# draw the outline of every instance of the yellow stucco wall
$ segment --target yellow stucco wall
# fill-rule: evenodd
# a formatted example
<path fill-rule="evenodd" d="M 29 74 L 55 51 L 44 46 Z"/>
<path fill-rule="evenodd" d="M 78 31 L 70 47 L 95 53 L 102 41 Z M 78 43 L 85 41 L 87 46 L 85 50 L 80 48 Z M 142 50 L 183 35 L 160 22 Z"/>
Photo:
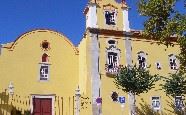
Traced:
<path fill-rule="evenodd" d="M 77 48 L 63 35 L 57 32 L 49 30 L 36 30 L 28 32 L 22 35 L 14 42 L 3 45 L 2 52 L 0 56 L 0 97 L 1 101 L 0 105 L 5 104 L 1 94 L 6 90 L 8 94 L 8 86 L 11 81 L 14 86 L 14 93 L 13 97 L 8 97 L 8 104 L 13 104 L 18 109 L 22 111 L 26 110 L 30 110 L 32 103 L 30 102 L 32 94 L 43 95 L 54 95 L 54 111 L 56 115 L 62 115 L 62 110 L 64 115 L 74 115 L 73 110 L 75 109 L 73 96 L 75 95 L 75 90 L 79 86 L 81 94 L 81 102 L 80 111 L 81 115 L 92 115 L 92 93 L 91 64 L 92 64 L 90 47 L 91 43 L 91 32 L 87 29 L 83 38 Z M 116 88 L 113 77 L 108 77 L 105 70 L 106 58 L 106 48 L 108 48 L 107 40 L 112 39 L 117 41 L 116 47 L 120 49 L 120 64 L 126 66 L 126 49 L 125 43 L 126 37 L 120 37 L 115 34 L 111 35 L 99 33 L 98 35 L 99 53 L 99 72 L 101 80 L 100 95 L 103 101 L 102 110 L 103 115 L 113 115 L 128 114 L 129 112 L 128 94 Z M 137 52 L 142 51 L 148 53 L 147 58 L 147 64 L 151 65 L 149 69 L 152 74 L 158 74 L 167 77 L 169 73 L 174 73 L 175 71 L 169 69 L 168 54 L 179 54 L 179 46 L 177 45 L 168 48 L 162 44 L 158 45 L 156 40 L 147 40 L 144 38 L 131 37 L 132 55 L 133 64 L 137 64 Z M 98 25 L 99 29 L 103 29 L 119 31 L 123 31 L 123 26 L 122 5 L 117 3 L 112 0 L 99 0 L 97 9 Z M 164 82 L 160 81 L 156 84 L 156 88 L 148 92 L 135 97 L 137 98 L 137 107 L 142 97 L 149 104 L 151 104 L 151 96 L 161 96 L 161 105 L 163 110 L 168 107 L 166 101 L 169 99 L 162 90 L 154 91 L 160 89 L 159 84 Z M 40 65 L 42 56 L 45 52 L 49 55 L 49 62 L 50 66 L 49 79 L 48 81 L 39 81 L 39 75 Z M 104 9 L 103 10 L 104 5 L 110 5 L 117 8 L 117 20 L 115 26 L 109 26 L 105 24 Z M 121 109 L 120 104 L 111 100 L 111 95 L 112 91 L 118 92 L 120 96 L 126 96 L 126 102 L 123 112 Z M 43 40 L 47 40 L 50 44 L 51 48 L 47 51 L 45 51 L 40 47 Z M 158 60 L 162 66 L 162 70 L 157 70 L 155 64 Z M 7 110 L 7 108 L 3 108 L 2 110 Z"/>
<path fill-rule="evenodd" d="M 168 48 L 166 45 L 160 44 L 156 41 L 137 38 L 133 38 L 132 43 L 132 50 L 133 50 L 132 54 L 133 64 L 137 64 L 137 54 L 139 51 L 143 51 L 148 54 L 147 57 L 147 65 L 151 68 L 148 68 L 151 74 L 159 74 L 159 75 L 164 77 L 168 77 L 170 73 L 175 73 L 176 71 L 177 70 L 172 70 L 170 69 L 168 56 L 171 54 L 173 54 L 178 55 L 180 51 L 179 49 L 179 45 L 178 45 L 175 43 L 174 47 L 169 46 Z M 172 110 L 173 109 L 169 107 L 167 103 L 172 101 L 165 93 L 159 85 L 164 83 L 163 79 L 162 79 L 156 83 L 155 88 L 151 90 L 147 93 L 141 94 L 141 95 L 137 97 L 137 103 L 139 107 L 139 102 L 141 102 L 141 98 L 142 98 L 149 104 L 151 104 L 151 97 L 154 96 L 160 96 L 161 104 L 161 110 L 168 112 L 164 109 L 168 109 Z M 157 69 L 155 64 L 156 62 L 160 62 L 162 69 L 160 70 Z"/>
<path fill-rule="evenodd" d="M 78 51 L 73 45 L 66 37 L 59 33 L 53 31 L 45 30 L 36 30 L 27 33 L 18 38 L 10 49 L 4 48 L 2 50 L 2 54 L 0 57 L 0 64 L 1 72 L 0 70 L 1 81 L 0 85 L 2 92 L 7 88 L 11 80 L 14 86 L 14 99 L 15 98 L 23 101 L 22 97 L 23 98 L 30 96 L 31 94 L 48 95 L 53 94 L 63 97 L 65 102 L 64 107 L 64 113 L 69 112 L 68 102 L 71 95 L 71 101 L 73 95 L 74 97 L 75 90 L 78 86 L 78 76 L 79 72 L 78 68 Z M 47 53 L 49 57 L 49 62 L 50 66 L 49 73 L 49 81 L 40 81 L 39 78 L 40 65 L 42 56 L 45 53 Z M 44 52 L 40 46 L 43 40 L 47 40 L 50 44 L 50 50 Z M 22 103 L 15 105 L 21 108 L 25 105 Z M 55 107 L 58 108 L 58 106 L 56 102 Z M 20 98 L 16 97 L 15 96 L 20 96 Z M 70 111 L 72 115 L 72 110 L 70 110 Z M 72 102 L 71 105 L 72 107 Z"/>
<path fill-rule="evenodd" d="M 73 102 L 72 102 L 75 90 L 79 84 L 81 92 L 82 98 L 82 102 L 87 103 L 80 107 L 82 115 L 92 114 L 91 101 L 91 88 L 92 90 L 90 74 L 91 68 L 90 52 L 89 48 L 90 42 L 90 33 L 88 32 L 84 39 L 83 38 L 78 47 L 79 51 L 70 43 L 66 37 L 56 32 L 48 30 L 36 30 L 24 34 L 20 37 L 13 43 L 3 45 L 10 48 L 3 48 L 2 53 L 0 57 L 0 65 L 1 69 L 0 73 L 1 79 L 1 92 L 8 88 L 10 81 L 12 81 L 15 88 L 15 93 L 12 101 L 8 101 L 14 105 L 22 110 L 30 110 L 30 104 L 22 104 L 26 101 L 30 101 L 30 94 L 36 94 L 45 95 L 54 94 L 56 95 L 55 110 L 55 114 L 61 114 L 61 110 L 58 106 L 62 106 L 62 102 L 61 97 L 63 97 L 64 105 L 63 112 L 67 114 L 73 114 Z M 99 45 L 99 63 L 101 79 L 101 96 L 103 100 L 102 109 L 103 114 L 109 115 L 118 114 L 123 114 L 119 103 L 113 102 L 112 101 L 110 96 L 113 90 L 114 91 L 118 92 L 120 96 L 126 96 L 126 103 L 124 108 L 124 112 L 129 113 L 128 99 L 128 95 L 122 91 L 117 89 L 114 83 L 114 78 L 106 76 L 105 66 L 106 62 L 106 49 L 108 46 L 108 40 L 113 39 L 117 41 L 117 48 L 121 49 L 120 58 L 120 65 L 126 65 L 125 42 L 125 37 L 120 37 L 104 35 L 99 35 L 98 39 Z M 168 56 L 170 54 L 179 54 L 179 46 L 177 45 L 168 48 L 164 45 L 158 45 L 155 41 L 151 40 L 147 40 L 139 38 L 132 38 L 132 56 L 133 64 L 137 63 L 137 52 L 142 51 L 148 53 L 147 58 L 147 64 L 152 66 L 149 69 L 152 74 L 159 74 L 163 76 L 167 76 L 171 72 L 176 72 L 169 69 Z M 136 97 L 138 106 L 142 97 L 149 104 L 151 104 L 150 96 L 161 96 L 161 103 L 162 108 L 167 108 L 167 102 L 168 98 L 162 90 L 154 91 L 161 88 L 157 85 L 163 82 L 161 80 L 156 86 L 156 88 L 148 92 Z M 39 69 L 43 52 L 49 54 L 50 74 L 50 79 L 47 81 L 39 81 Z M 51 49 L 48 51 L 42 51 L 40 44 L 46 39 L 50 44 Z M 157 70 L 155 64 L 158 60 L 162 66 L 162 70 Z M 90 99 L 84 99 L 88 97 Z"/>
<path fill-rule="evenodd" d="M 101 36 L 99 37 L 100 51 L 100 58 L 101 78 L 101 96 L 103 99 L 103 107 L 102 105 L 103 114 L 110 115 L 118 114 L 116 115 L 118 115 L 122 113 L 121 108 L 119 103 L 113 102 L 112 101 L 110 95 L 111 97 L 111 92 L 114 91 L 118 92 L 119 96 L 125 96 L 126 98 L 126 103 L 124 109 L 125 113 L 129 113 L 129 111 L 128 94 L 123 92 L 123 91 L 117 89 L 114 83 L 114 78 L 111 78 L 106 75 L 105 76 L 106 52 L 107 43 L 108 39 L 112 38 L 118 41 L 117 48 L 121 49 L 121 57 L 120 64 L 125 66 L 126 64 L 125 43 L 125 38 L 119 38 L 112 36 Z M 178 55 L 179 53 L 179 47 L 178 45 L 174 45 L 174 47 L 172 47 L 166 48 L 168 47 L 162 44 L 158 45 L 157 41 L 141 39 L 137 38 L 130 38 L 132 39 L 131 43 L 132 47 L 132 55 L 133 65 L 137 64 L 137 54 L 139 51 L 143 51 L 146 53 L 148 53 L 147 58 L 147 64 L 152 66 L 149 69 L 152 75 L 153 74 L 158 74 L 165 77 L 168 77 L 169 73 L 173 73 L 177 71 L 173 70 L 170 70 L 169 64 L 168 55 L 173 54 Z M 162 81 L 157 82 L 155 88 L 151 90 L 147 93 L 141 94 L 140 96 L 136 96 L 136 103 L 139 108 L 139 103 L 141 103 L 141 98 L 143 98 L 147 104 L 151 105 L 151 97 L 154 96 L 160 96 L 161 100 L 161 110 L 165 111 L 165 107 L 167 109 L 172 109 L 167 105 L 167 101 L 172 101 L 165 94 L 164 92 L 159 85 L 159 84 L 163 83 L 163 79 Z M 155 64 L 156 62 L 160 62 L 162 66 L 162 70 L 157 70 Z"/>
<path fill-rule="evenodd" d="M 98 35 L 99 53 L 99 70 L 101 77 L 101 89 L 100 94 L 102 98 L 103 102 L 102 107 L 102 113 L 108 115 L 112 115 L 116 114 L 118 115 L 123 113 L 121 109 L 121 105 L 119 103 L 113 102 L 112 103 L 111 95 L 112 91 L 114 91 L 118 92 L 119 96 L 125 96 L 126 98 L 126 103 L 124 109 L 125 113 L 129 113 L 129 105 L 128 94 L 116 88 L 115 84 L 114 83 L 114 78 L 106 76 L 105 66 L 106 62 L 106 48 L 108 48 L 108 40 L 113 39 L 117 41 L 117 43 L 116 47 L 120 49 L 120 64 L 125 66 L 126 64 L 126 60 L 125 37 L 121 37 L 104 35 Z M 143 51 L 146 53 L 148 53 L 147 58 L 147 63 L 149 67 L 150 65 L 149 71 L 150 69 L 151 74 L 158 74 L 162 76 L 168 77 L 169 73 L 173 73 L 176 71 L 174 70 L 170 70 L 169 64 L 168 55 L 173 54 L 177 55 L 178 53 L 179 55 L 179 46 L 175 44 L 174 47 L 168 47 L 162 44 L 158 44 L 158 42 L 153 40 L 147 40 L 143 38 L 131 38 L 132 52 L 132 58 L 133 64 L 137 64 L 137 54 L 139 51 Z M 141 94 L 140 96 L 136 96 L 136 103 L 139 108 L 139 103 L 141 103 L 141 99 L 143 98 L 147 104 L 151 105 L 151 97 L 154 96 L 160 96 L 161 100 L 161 110 L 165 112 L 165 108 L 167 109 L 171 109 L 168 105 L 167 101 L 172 101 L 165 94 L 164 92 L 159 85 L 159 84 L 163 83 L 162 79 L 161 81 L 157 82 L 154 89 L 151 90 L 147 93 Z M 84 47 L 86 51 L 86 67 L 83 65 L 87 70 L 86 75 L 85 74 L 83 75 L 88 77 L 87 78 L 83 78 L 83 81 L 80 80 L 80 83 L 86 83 L 89 85 L 88 86 L 84 84 L 87 88 L 86 87 L 86 91 L 91 92 L 92 87 L 91 86 L 90 72 L 91 70 L 91 62 L 90 57 L 91 55 L 89 49 L 88 50 L 90 43 L 90 34 L 91 33 L 87 32 L 85 37 L 79 45 L 83 45 L 81 47 L 86 44 L 86 48 L 85 45 Z M 157 69 L 155 64 L 156 62 L 160 62 L 162 67 L 161 71 Z M 88 109 L 80 111 L 83 115 L 88 113 L 83 113 L 86 111 L 90 111 L 91 113 L 91 109 L 88 108 Z M 87 95 L 91 96 L 91 94 L 87 93 Z M 80 49 L 80 53 L 81 51 L 82 49 Z M 85 51 L 84 54 L 85 56 Z M 91 108 L 91 104 L 90 107 Z"/>
<path fill-rule="evenodd" d="M 110 0 L 105 1 L 107 0 L 99 2 L 98 1 L 98 5 L 99 5 L 97 9 L 97 15 L 98 17 L 96 18 L 100 19 L 98 21 L 98 27 L 102 29 L 110 29 L 119 30 L 123 30 L 123 24 L 122 26 L 123 21 L 122 12 L 122 5 L 115 2 L 116 1 Z M 106 5 L 112 5 L 112 7 L 115 7 L 117 13 L 116 24 L 117 25 L 111 26 L 106 25 L 105 18 L 105 13 L 104 6 L 108 6 Z"/>

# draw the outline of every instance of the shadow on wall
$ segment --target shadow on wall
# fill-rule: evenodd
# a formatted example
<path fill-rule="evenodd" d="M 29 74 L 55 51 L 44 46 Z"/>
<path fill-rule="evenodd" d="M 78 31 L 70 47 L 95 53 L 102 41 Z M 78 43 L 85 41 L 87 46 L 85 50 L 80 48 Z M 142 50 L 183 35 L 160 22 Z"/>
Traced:
<path fill-rule="evenodd" d="M 18 103 L 19 102 L 20 104 L 24 104 L 28 105 L 27 104 L 29 105 L 29 102 L 24 102 L 20 100 L 20 96 L 10 96 L 6 91 L 5 89 L 5 91 L 0 93 L 0 115 L 10 115 L 8 114 L 13 115 L 30 115 L 30 111 L 26 110 L 22 110 L 17 107 L 16 107 L 12 104 L 16 102 Z"/>
<path fill-rule="evenodd" d="M 147 104 L 147 102 L 146 102 L 142 99 L 141 98 L 142 103 L 140 103 L 140 107 L 137 107 L 136 111 L 137 115 L 186 115 L 186 108 L 182 109 L 184 110 L 180 109 L 176 109 L 174 102 L 174 100 L 170 99 L 172 101 L 167 101 L 168 104 L 167 105 L 164 109 L 164 111 L 154 111 L 151 106 L 152 105 Z M 186 105 L 186 102 L 184 102 L 185 103 Z M 168 108 L 170 109 L 167 109 Z"/>
<path fill-rule="evenodd" d="M 141 98 L 142 103 L 140 103 L 140 107 L 137 107 L 136 110 L 137 115 L 167 115 L 165 114 L 161 111 L 157 111 L 159 112 L 153 110 L 151 106 L 152 105 L 147 104 L 147 102 L 146 102 L 142 99 Z"/>
<path fill-rule="evenodd" d="M 26 96 L 24 97 L 14 93 L 14 95 L 9 95 L 9 94 L 6 90 L 2 92 L 0 92 L 0 115 L 31 115 L 30 108 L 30 96 Z M 68 112 L 73 114 L 74 115 L 75 107 L 75 101 L 74 96 L 67 97 L 64 99 L 63 97 L 59 96 L 55 96 L 55 113 L 60 115 L 64 115 L 64 110 L 66 110 Z M 91 99 L 89 97 L 85 96 L 81 96 L 80 102 L 80 109 L 86 111 L 91 104 Z M 68 107 L 64 108 L 64 104 L 68 105 Z"/>
<path fill-rule="evenodd" d="M 169 97 L 171 101 L 166 100 L 168 104 L 168 106 L 172 109 L 169 109 L 165 108 L 165 110 L 169 112 L 173 115 L 186 115 L 186 101 L 183 100 L 182 104 L 183 102 L 183 107 L 179 108 L 176 107 L 174 103 L 174 100 Z"/>

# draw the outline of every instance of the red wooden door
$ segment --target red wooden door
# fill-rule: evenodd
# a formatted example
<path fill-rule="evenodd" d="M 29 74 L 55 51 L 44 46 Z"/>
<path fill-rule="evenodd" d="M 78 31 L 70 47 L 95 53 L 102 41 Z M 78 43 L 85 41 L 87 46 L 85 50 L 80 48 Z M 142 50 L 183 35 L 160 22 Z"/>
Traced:
<path fill-rule="evenodd" d="M 34 98 L 33 101 L 33 115 L 52 115 L 52 99 L 50 98 Z"/>

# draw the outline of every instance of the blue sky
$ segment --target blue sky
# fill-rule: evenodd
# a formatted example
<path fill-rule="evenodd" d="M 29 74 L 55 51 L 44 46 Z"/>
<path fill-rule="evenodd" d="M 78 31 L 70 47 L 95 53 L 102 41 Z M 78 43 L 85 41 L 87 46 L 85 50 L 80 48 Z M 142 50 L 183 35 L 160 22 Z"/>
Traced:
<path fill-rule="evenodd" d="M 89 0 L 0 0 L 0 43 L 5 43 L 13 41 L 19 36 L 24 33 L 31 30 L 41 28 L 50 29 L 58 31 L 62 33 L 68 37 L 75 45 L 77 45 L 81 39 L 83 34 L 85 30 L 85 18 L 83 12 L 84 9 L 88 1 Z M 130 27 L 134 29 L 143 29 L 143 22 L 144 18 L 138 15 L 137 10 L 137 6 L 136 1 L 138 0 L 127 0 L 127 2 L 130 8 L 131 8 L 129 12 Z"/>

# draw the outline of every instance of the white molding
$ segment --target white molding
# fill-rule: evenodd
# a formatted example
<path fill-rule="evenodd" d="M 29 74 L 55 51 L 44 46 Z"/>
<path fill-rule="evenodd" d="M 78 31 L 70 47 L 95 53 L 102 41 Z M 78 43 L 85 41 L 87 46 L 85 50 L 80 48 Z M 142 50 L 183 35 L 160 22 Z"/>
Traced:
<path fill-rule="evenodd" d="M 145 62 L 143 63 L 145 63 L 145 67 L 142 68 L 146 69 L 147 67 L 147 56 L 148 54 L 143 51 L 141 51 L 137 53 L 137 62 L 139 66 L 139 63 L 138 56 L 144 57 L 145 58 Z"/>
<path fill-rule="evenodd" d="M 55 101 L 55 94 L 44 95 L 36 94 L 31 94 L 30 104 L 31 114 L 33 114 L 33 98 L 51 98 L 52 100 L 52 115 L 55 115 L 55 109 L 54 105 Z"/>
<path fill-rule="evenodd" d="M 38 81 L 41 82 L 48 82 L 50 79 L 50 65 L 52 65 L 46 62 L 44 63 L 39 63 L 39 70 Z M 40 70 L 41 66 L 48 66 L 48 76 L 47 80 L 40 80 Z"/>
<path fill-rule="evenodd" d="M 130 28 L 128 16 L 128 9 L 123 9 L 122 13 L 123 15 L 123 31 L 129 32 L 130 30 Z"/>
<path fill-rule="evenodd" d="M 169 69 L 173 71 L 175 71 L 179 68 L 180 64 L 179 60 L 176 56 L 175 54 L 171 53 L 172 54 L 168 55 Z M 173 60 L 175 59 L 176 66 L 177 64 L 176 69 L 171 69 L 170 60 L 170 59 L 174 59 Z"/>
<path fill-rule="evenodd" d="M 121 59 L 120 55 L 120 51 L 117 49 L 113 50 L 106 50 L 106 64 L 108 64 L 108 53 L 111 52 L 118 54 L 117 55 L 118 60 L 117 58 L 118 63 L 117 61 L 118 67 L 120 64 L 120 57 Z"/>
<path fill-rule="evenodd" d="M 115 9 L 114 11 L 110 10 L 108 10 L 104 9 L 103 12 L 104 20 L 104 24 L 106 28 L 112 27 L 114 27 L 112 28 L 117 27 L 118 15 L 118 11 Z M 106 11 L 111 12 L 115 12 L 114 17 L 115 21 L 115 25 L 110 25 L 106 24 L 106 19 L 105 15 Z"/>
<path fill-rule="evenodd" d="M 161 109 L 162 104 L 161 100 L 161 96 L 158 96 L 154 95 L 156 96 L 151 96 L 150 100 L 151 104 L 151 108 L 156 111 L 158 110 L 159 112 Z M 159 108 L 154 108 L 152 105 L 152 100 L 153 102 L 152 97 L 159 97 L 159 101 L 160 105 Z"/>
<path fill-rule="evenodd" d="M 89 4 L 88 8 L 89 6 L 89 10 L 87 14 L 86 15 L 86 28 L 90 27 L 91 28 L 98 28 L 97 21 L 98 20 L 97 17 L 97 9 L 96 4 Z"/>

